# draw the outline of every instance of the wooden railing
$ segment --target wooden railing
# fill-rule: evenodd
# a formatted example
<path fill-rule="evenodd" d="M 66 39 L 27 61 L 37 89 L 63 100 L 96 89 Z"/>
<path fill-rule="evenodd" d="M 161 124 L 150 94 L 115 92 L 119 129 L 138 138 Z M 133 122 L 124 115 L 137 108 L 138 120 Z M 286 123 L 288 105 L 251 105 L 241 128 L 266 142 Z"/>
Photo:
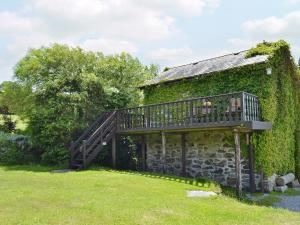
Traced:
<path fill-rule="evenodd" d="M 260 112 L 258 98 L 257 96 L 243 92 L 238 92 L 236 93 L 225 94 L 219 95 L 202 97 L 178 101 L 165 103 L 148 105 L 139 107 L 123 109 L 117 111 L 117 123 L 118 131 L 122 131 L 139 129 L 164 128 L 181 127 L 183 128 L 198 125 L 228 123 L 239 121 L 260 121 Z"/>

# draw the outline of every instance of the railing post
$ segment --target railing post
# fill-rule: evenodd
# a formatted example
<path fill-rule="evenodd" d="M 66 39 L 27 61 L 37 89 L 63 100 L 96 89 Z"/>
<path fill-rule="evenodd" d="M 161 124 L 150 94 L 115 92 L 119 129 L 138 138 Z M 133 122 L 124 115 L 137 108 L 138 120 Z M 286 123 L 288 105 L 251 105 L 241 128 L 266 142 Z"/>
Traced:
<path fill-rule="evenodd" d="M 245 105 L 246 107 L 245 102 L 245 94 L 243 91 L 241 94 L 241 105 L 242 111 L 241 116 L 241 120 L 244 121 L 246 120 L 246 114 L 245 116 L 246 110 L 246 109 Z"/>
<path fill-rule="evenodd" d="M 228 94 L 229 99 L 228 114 L 228 120 L 231 121 L 235 119 L 233 116 L 232 109 L 232 107 L 233 103 L 235 107 L 235 96 L 230 94 L 229 96 Z M 235 111 L 236 114 L 236 109 L 234 109 Z"/>
<path fill-rule="evenodd" d="M 194 111 L 193 106 L 193 102 L 191 99 L 190 104 L 190 124 L 193 124 L 193 109 Z"/>
<path fill-rule="evenodd" d="M 145 124 L 146 122 L 145 127 L 149 128 L 150 126 L 150 108 L 148 105 L 145 109 Z"/>
<path fill-rule="evenodd" d="M 120 125 L 119 120 L 119 111 L 115 110 L 116 115 L 115 118 L 116 125 L 115 123 L 116 130 L 119 130 L 119 123 Z"/>
<path fill-rule="evenodd" d="M 83 158 L 83 169 L 86 169 L 86 165 L 87 167 L 86 162 L 86 140 L 83 140 L 82 154 Z"/>

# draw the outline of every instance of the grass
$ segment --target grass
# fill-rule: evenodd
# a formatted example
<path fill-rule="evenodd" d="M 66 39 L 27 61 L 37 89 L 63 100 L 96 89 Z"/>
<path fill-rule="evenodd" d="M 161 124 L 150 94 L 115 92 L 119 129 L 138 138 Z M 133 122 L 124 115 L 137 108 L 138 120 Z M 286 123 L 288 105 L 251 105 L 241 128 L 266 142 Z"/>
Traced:
<path fill-rule="evenodd" d="M 0 218 L 1 224 L 20 224 L 24 225 L 35 224 L 103 224 L 107 225 L 114 224 L 191 224 L 299 224 L 300 214 L 278 209 L 246 204 L 221 194 L 216 197 L 204 198 L 186 198 L 186 190 L 213 190 L 218 192 L 222 190 L 216 185 L 202 181 L 196 183 L 173 177 L 166 177 L 149 174 L 124 172 L 101 169 L 95 169 L 86 171 L 66 173 L 50 173 L 51 167 L 33 166 L 0 166 Z"/>

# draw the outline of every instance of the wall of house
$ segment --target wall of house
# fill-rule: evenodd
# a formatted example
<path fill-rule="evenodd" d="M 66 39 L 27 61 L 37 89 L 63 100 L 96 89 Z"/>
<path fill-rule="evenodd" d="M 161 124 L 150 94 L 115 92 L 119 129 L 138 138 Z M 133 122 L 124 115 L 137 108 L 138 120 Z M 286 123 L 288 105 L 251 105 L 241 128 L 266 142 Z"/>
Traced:
<path fill-rule="evenodd" d="M 186 170 L 187 176 L 195 178 L 205 178 L 216 181 L 225 186 L 235 186 L 235 150 L 232 131 L 204 131 L 190 132 L 186 134 Z M 182 164 L 181 157 L 182 151 L 180 134 L 166 134 L 166 151 L 165 170 L 167 174 L 177 175 L 181 175 Z M 147 136 L 147 168 L 149 171 L 162 173 L 164 163 L 161 145 L 162 140 L 160 134 L 151 134 Z M 242 182 L 244 188 L 249 186 L 248 163 L 246 150 L 242 148 Z M 258 187 L 260 182 L 259 175 L 256 175 L 256 183 Z"/>

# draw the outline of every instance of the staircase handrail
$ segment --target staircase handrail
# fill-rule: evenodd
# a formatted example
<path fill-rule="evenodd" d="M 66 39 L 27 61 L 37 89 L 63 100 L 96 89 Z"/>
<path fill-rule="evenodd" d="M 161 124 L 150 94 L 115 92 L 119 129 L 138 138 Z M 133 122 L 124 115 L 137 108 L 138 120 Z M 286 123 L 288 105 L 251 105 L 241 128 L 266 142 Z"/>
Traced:
<path fill-rule="evenodd" d="M 104 118 L 111 114 L 113 112 L 105 112 L 99 116 L 96 120 L 96 121 L 93 122 L 84 132 L 75 142 L 71 144 L 70 149 L 70 151 L 72 151 L 79 145 L 80 145 L 83 140 L 88 136 L 89 132 L 93 129 L 98 125 L 100 121 L 105 120 Z"/>
<path fill-rule="evenodd" d="M 104 127 L 109 123 L 110 123 L 112 119 L 113 119 L 117 112 L 118 111 L 113 111 L 109 117 L 102 123 L 100 127 L 96 129 L 96 130 L 86 141 L 87 144 L 89 144 L 89 143 L 95 135 L 99 134 L 99 130 L 100 132 L 103 128 Z"/>

